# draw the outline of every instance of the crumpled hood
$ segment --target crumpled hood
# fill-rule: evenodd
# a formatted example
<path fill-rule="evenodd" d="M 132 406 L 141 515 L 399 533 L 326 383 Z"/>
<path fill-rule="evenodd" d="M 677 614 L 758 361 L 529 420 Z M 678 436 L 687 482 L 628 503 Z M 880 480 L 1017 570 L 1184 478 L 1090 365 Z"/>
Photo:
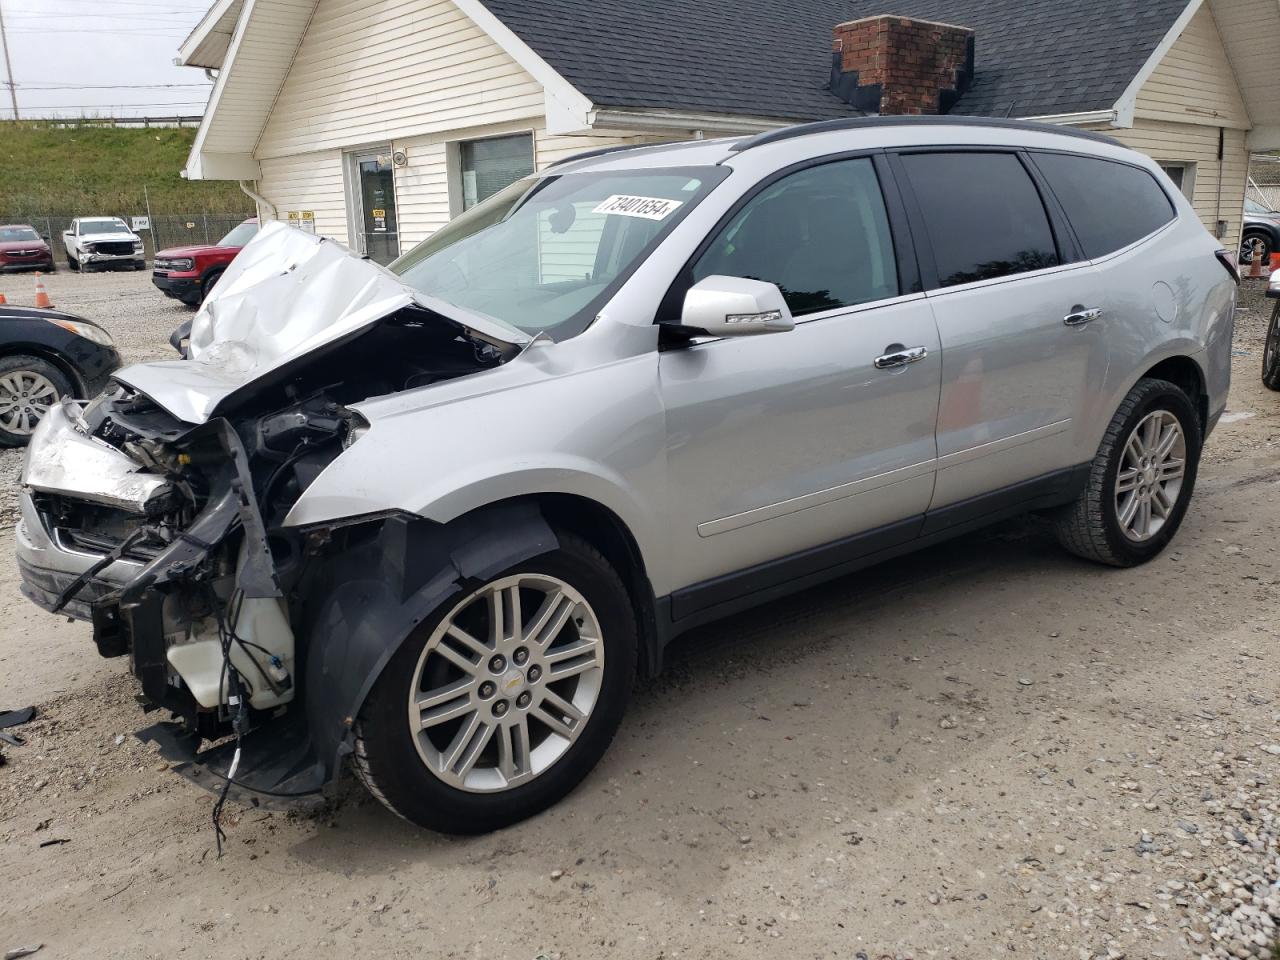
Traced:
<path fill-rule="evenodd" d="M 512 327 L 420 293 L 381 266 L 360 257 L 338 243 L 277 222 L 265 226 L 232 262 L 193 320 L 187 360 L 158 361 L 131 366 L 115 373 L 115 379 L 137 389 L 179 419 L 200 424 L 215 414 L 219 405 L 237 390 L 337 340 L 349 338 L 402 309 L 415 305 L 460 331 L 500 346 L 525 346 L 531 338 Z"/>

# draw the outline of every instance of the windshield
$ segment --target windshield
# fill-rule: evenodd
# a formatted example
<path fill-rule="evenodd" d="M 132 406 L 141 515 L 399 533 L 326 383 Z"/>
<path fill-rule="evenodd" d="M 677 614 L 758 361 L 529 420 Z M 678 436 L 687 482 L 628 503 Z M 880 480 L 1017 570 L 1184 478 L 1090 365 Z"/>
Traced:
<path fill-rule="evenodd" d="M 255 222 L 244 222 L 234 228 L 220 240 L 218 245 L 230 247 L 242 247 L 252 240 L 259 230 L 259 224 Z"/>
<path fill-rule="evenodd" d="M 41 237 L 34 229 L 24 226 L 16 227 L 0 227 L 0 242 L 11 242 L 40 241 Z"/>
<path fill-rule="evenodd" d="M 577 335 L 589 325 L 599 308 L 672 227 L 729 173 L 719 166 L 572 174 L 520 180 L 465 213 L 388 267 L 412 287 L 455 305 L 498 319 L 530 335 L 543 333 L 559 341 Z"/>
<path fill-rule="evenodd" d="M 80 222 L 80 235 L 125 232 L 129 232 L 128 228 L 122 220 L 93 220 Z"/>

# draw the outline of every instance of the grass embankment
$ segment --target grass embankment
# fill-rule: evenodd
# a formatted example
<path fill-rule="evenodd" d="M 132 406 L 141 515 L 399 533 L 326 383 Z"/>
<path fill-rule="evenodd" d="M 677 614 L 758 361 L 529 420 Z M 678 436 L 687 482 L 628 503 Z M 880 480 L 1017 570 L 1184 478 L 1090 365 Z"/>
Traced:
<path fill-rule="evenodd" d="M 190 213 L 252 215 L 253 205 L 232 181 L 185 181 L 180 175 L 196 133 L 195 128 L 132 128 L 101 126 L 62 126 L 40 121 L 0 121 L 0 221 L 36 216 L 55 217 L 140 214 L 146 212 L 145 185 L 153 214 Z"/>

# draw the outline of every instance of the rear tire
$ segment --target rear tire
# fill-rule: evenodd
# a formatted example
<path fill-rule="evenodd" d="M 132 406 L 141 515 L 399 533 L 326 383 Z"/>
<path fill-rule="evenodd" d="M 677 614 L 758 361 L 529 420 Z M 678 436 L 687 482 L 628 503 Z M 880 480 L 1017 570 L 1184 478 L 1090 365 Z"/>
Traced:
<path fill-rule="evenodd" d="M 1163 380 L 1145 377 L 1136 384 L 1115 413 L 1092 463 L 1086 490 L 1055 519 L 1060 544 L 1075 555 L 1111 566 L 1124 567 L 1145 563 L 1160 553 L 1174 536 L 1184 517 L 1193 492 L 1202 445 L 1202 425 L 1191 401 L 1177 385 Z"/>
<path fill-rule="evenodd" d="M 490 831 L 537 814 L 563 798 L 591 771 L 610 744 L 622 717 L 636 671 L 638 632 L 633 607 L 622 580 L 597 549 L 573 535 L 558 530 L 559 548 L 514 566 L 440 605 L 400 646 L 376 682 L 358 716 L 353 768 L 370 792 L 402 819 L 443 833 L 472 834 Z M 569 705 L 581 715 L 578 719 L 558 705 Z"/>
<path fill-rule="evenodd" d="M 1272 314 L 1265 337 L 1262 370 L 1262 380 L 1265 386 L 1272 390 L 1280 391 L 1280 303 L 1278 303 Z"/>
<path fill-rule="evenodd" d="M 75 388 L 66 375 L 49 361 L 33 356 L 16 354 L 0 358 L 0 445 L 11 447 L 25 446 L 39 421 L 52 405 L 63 397 L 75 394 Z"/>

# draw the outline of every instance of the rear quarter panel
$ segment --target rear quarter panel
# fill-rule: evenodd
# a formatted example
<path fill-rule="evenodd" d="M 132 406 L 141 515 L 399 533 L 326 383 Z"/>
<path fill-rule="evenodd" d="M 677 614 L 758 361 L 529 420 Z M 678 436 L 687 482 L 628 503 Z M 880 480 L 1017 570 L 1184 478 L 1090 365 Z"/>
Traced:
<path fill-rule="evenodd" d="M 1105 315 L 1108 355 L 1104 389 L 1098 395 L 1092 429 L 1082 436 L 1083 447 L 1077 451 L 1081 463 L 1092 458 L 1115 411 L 1136 382 L 1157 364 L 1175 356 L 1191 357 L 1198 365 L 1206 388 L 1211 424 L 1224 407 L 1230 383 L 1230 356 L 1237 285 L 1214 255 L 1222 245 L 1204 229 L 1191 207 L 1177 195 L 1178 219 L 1157 233 L 1125 249 L 1094 261 L 1107 296 Z"/>

